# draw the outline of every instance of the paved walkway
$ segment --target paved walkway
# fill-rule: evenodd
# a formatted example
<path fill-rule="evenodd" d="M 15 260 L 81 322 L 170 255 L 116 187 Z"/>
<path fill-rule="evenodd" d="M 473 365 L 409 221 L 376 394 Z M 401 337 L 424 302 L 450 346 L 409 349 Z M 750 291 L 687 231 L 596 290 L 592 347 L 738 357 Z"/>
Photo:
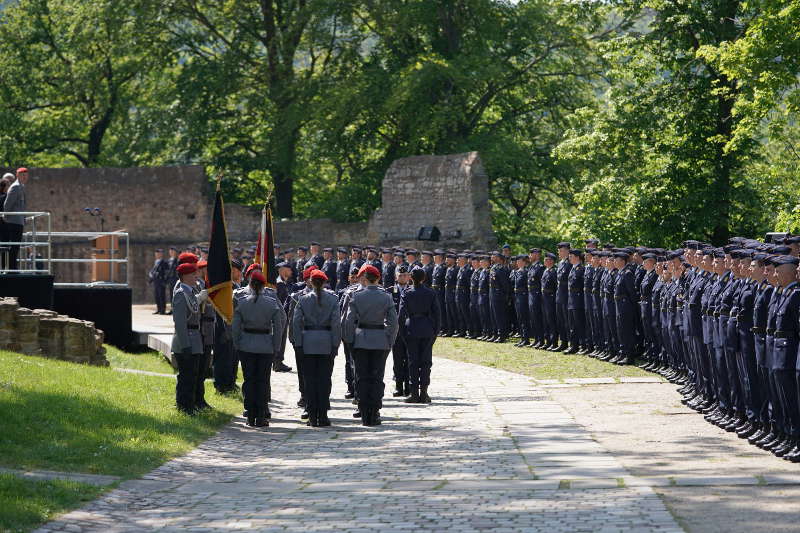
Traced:
<path fill-rule="evenodd" d="M 382 427 L 364 428 L 351 417 L 352 405 L 343 399 L 343 357 L 338 357 L 335 372 L 333 428 L 310 428 L 299 424 L 295 374 L 273 374 L 273 397 L 284 403 L 274 403 L 272 426 L 264 431 L 251 430 L 239 419 L 187 455 L 168 462 L 140 480 L 126 482 L 102 498 L 47 525 L 38 531 L 224 531 L 232 528 L 263 531 L 403 531 L 540 531 L 545 532 L 682 531 L 645 480 L 633 477 L 543 389 L 524 376 L 437 358 L 434 367 L 433 405 L 407 405 L 390 398 L 385 401 Z"/>

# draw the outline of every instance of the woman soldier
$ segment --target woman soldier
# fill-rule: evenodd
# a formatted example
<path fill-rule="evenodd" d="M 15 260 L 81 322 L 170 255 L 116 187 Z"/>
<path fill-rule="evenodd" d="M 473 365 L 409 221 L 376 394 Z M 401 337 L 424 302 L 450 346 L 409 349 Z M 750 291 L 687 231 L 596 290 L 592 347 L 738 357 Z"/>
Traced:
<path fill-rule="evenodd" d="M 280 347 L 282 332 L 286 322 L 285 312 L 277 300 L 262 293 L 267 280 L 262 273 L 256 270 L 251 273 L 249 284 L 251 291 L 237 303 L 232 324 L 232 335 L 234 346 L 238 351 L 243 371 L 244 381 L 242 389 L 244 400 L 244 407 L 247 412 L 247 422 L 248 426 L 263 427 L 268 426 L 266 399 L 272 361 L 274 354 Z"/>
<path fill-rule="evenodd" d="M 339 312 L 338 298 L 331 292 L 323 289 L 324 284 L 328 281 L 327 275 L 318 269 L 310 273 L 311 291 L 300 296 L 292 316 L 291 328 L 292 344 L 302 350 L 304 360 L 302 369 L 305 388 L 306 407 L 309 417 L 307 424 L 314 427 L 331 425 L 327 412 L 330 408 L 331 378 L 334 365 L 334 359 L 341 341 L 341 324 Z"/>
<path fill-rule="evenodd" d="M 426 274 L 422 268 L 416 267 L 411 274 L 413 288 L 405 290 L 400 299 L 399 314 L 400 335 L 405 342 L 409 367 L 409 380 L 411 384 L 411 395 L 403 401 L 407 403 L 431 403 L 428 391 L 432 361 L 432 349 L 441 320 L 441 311 L 436 293 L 424 285 Z"/>
<path fill-rule="evenodd" d="M 397 334 L 397 314 L 392 297 L 377 285 L 381 274 L 374 266 L 366 264 L 359 269 L 358 277 L 364 277 L 364 288 L 352 293 L 343 324 L 344 341 L 353 345 L 351 351 L 354 364 L 358 403 L 363 425 L 367 426 L 380 425 L 379 411 L 382 406 L 384 387 L 383 379 L 386 360 Z"/>

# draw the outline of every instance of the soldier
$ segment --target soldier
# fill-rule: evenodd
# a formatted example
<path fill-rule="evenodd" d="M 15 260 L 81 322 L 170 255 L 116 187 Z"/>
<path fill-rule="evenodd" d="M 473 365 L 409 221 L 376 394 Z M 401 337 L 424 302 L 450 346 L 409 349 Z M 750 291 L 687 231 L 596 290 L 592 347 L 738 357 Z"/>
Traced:
<path fill-rule="evenodd" d="M 345 379 L 347 387 L 347 392 L 344 399 L 351 399 L 356 404 L 355 396 L 356 392 L 355 387 L 354 364 L 352 358 L 351 345 L 347 341 L 343 339 L 343 349 L 346 357 L 345 366 Z M 349 284 L 339 295 L 339 307 L 341 320 L 344 320 L 349 300 L 353 292 L 361 289 L 362 285 L 359 280 L 358 275 L 359 269 L 352 266 L 349 276 Z M 361 416 L 360 411 L 357 417 Z"/>
<path fill-rule="evenodd" d="M 480 276 L 482 271 L 482 267 L 480 261 L 480 257 L 477 253 L 473 253 L 470 258 L 472 272 L 469 283 L 470 287 L 469 306 L 470 325 L 469 330 L 469 339 L 477 339 L 483 334 L 483 327 L 481 322 L 480 303 Z"/>
<path fill-rule="evenodd" d="M 197 283 L 196 292 L 203 295 L 200 305 L 201 322 L 201 326 L 200 330 L 203 344 L 203 353 L 200 360 L 198 378 L 195 390 L 195 402 L 199 410 L 211 409 L 211 406 L 205 401 L 205 390 L 204 385 L 206 377 L 210 377 L 212 356 L 212 351 L 214 343 L 214 336 L 216 312 L 212 304 L 207 301 L 207 261 L 199 261 L 197 264 Z"/>
<path fill-rule="evenodd" d="M 455 295 L 457 312 L 458 312 L 460 328 L 457 334 L 460 337 L 466 337 L 470 336 L 472 332 L 470 310 L 470 284 L 473 271 L 472 267 L 468 261 L 468 256 L 465 252 L 457 255 L 457 266 L 459 270 L 457 275 Z"/>
<path fill-rule="evenodd" d="M 585 346 L 579 353 L 585 356 L 594 351 L 594 312 L 593 308 L 594 304 L 593 291 L 595 266 L 593 265 L 594 249 L 587 249 L 585 252 L 584 277 L 584 303 L 585 337 Z"/>
<path fill-rule="evenodd" d="M 309 253 L 310 256 L 308 261 L 316 265 L 318 269 L 322 269 L 325 261 L 324 257 L 320 254 L 321 248 L 320 244 L 317 242 L 310 242 Z"/>
<path fill-rule="evenodd" d="M 592 300 L 594 344 L 594 351 L 589 354 L 593 357 L 599 357 L 608 349 L 605 333 L 605 325 L 603 321 L 603 279 L 606 274 L 605 262 L 609 252 L 595 250 L 592 255 L 592 261 L 594 269 L 592 291 Z"/>
<path fill-rule="evenodd" d="M 532 247 L 529 251 L 529 263 L 527 279 L 528 287 L 528 303 L 529 333 L 532 338 L 532 342 L 531 346 L 534 348 L 543 348 L 545 344 L 542 311 L 542 306 L 541 279 L 545 268 L 541 261 L 541 249 Z"/>
<path fill-rule="evenodd" d="M 402 293 L 399 309 L 399 330 L 407 349 L 409 371 L 410 393 L 405 400 L 406 403 L 432 403 L 428 392 L 432 362 L 432 349 L 438 331 L 441 314 L 436 293 L 423 285 L 425 274 L 423 269 L 416 267 L 412 273 L 413 286 Z"/>
<path fill-rule="evenodd" d="M 393 373 L 396 387 L 393 396 L 398 397 L 407 396 L 411 394 L 411 388 L 408 373 L 408 361 L 406 345 L 402 336 L 398 335 L 396 338 L 392 347 L 393 369 Z M 397 270 L 397 279 L 395 284 L 389 290 L 394 302 L 396 310 L 399 311 L 400 302 L 403 294 L 408 287 L 411 276 L 406 265 L 401 265 Z"/>
<path fill-rule="evenodd" d="M 299 246 L 297 249 L 297 258 L 295 261 L 295 268 L 298 273 L 303 272 L 308 261 L 307 253 L 309 248 L 305 246 Z"/>
<path fill-rule="evenodd" d="M 585 349 L 585 316 L 583 252 L 579 249 L 569 249 L 568 259 L 571 265 L 568 276 L 567 283 L 567 308 L 569 315 L 568 321 L 570 333 L 569 332 L 570 348 L 564 352 L 570 354 L 575 354 Z"/>
<path fill-rule="evenodd" d="M 338 269 L 337 262 L 333 257 L 333 248 L 323 248 L 323 263 L 320 268 L 326 275 L 327 280 L 326 287 L 332 291 L 336 291 L 337 281 L 337 271 Z"/>
<path fill-rule="evenodd" d="M 569 242 L 562 242 L 557 245 L 559 260 L 557 271 L 557 277 L 558 283 L 556 295 L 556 323 L 560 343 L 553 351 L 563 351 L 567 349 L 567 345 L 570 327 L 569 325 L 568 302 L 568 281 L 571 264 L 568 259 L 569 253 L 571 246 Z"/>
<path fill-rule="evenodd" d="M 644 274 L 641 279 L 638 292 L 640 296 L 639 304 L 644 344 L 644 357 L 647 362 L 651 362 L 657 359 L 656 344 L 655 340 L 656 336 L 653 328 L 654 312 L 653 304 L 652 300 L 653 296 L 653 288 L 658 280 L 658 276 L 655 269 L 657 256 L 653 253 L 645 253 L 641 256 L 643 260 L 642 267 Z"/>
<path fill-rule="evenodd" d="M 456 254 L 447 254 L 446 259 L 446 265 L 447 269 L 445 273 L 444 287 L 445 301 L 445 311 L 447 318 L 447 325 L 449 329 L 444 332 L 443 336 L 447 337 L 450 336 L 457 337 L 460 330 L 460 318 L 456 301 L 456 287 L 458 276 L 459 268 L 456 264 Z"/>
<path fill-rule="evenodd" d="M 445 281 L 447 268 L 445 254 L 444 250 L 436 249 L 434 252 L 434 261 L 435 265 L 433 270 L 431 287 L 436 293 L 439 300 L 439 304 L 442 314 L 441 329 L 438 335 L 445 336 L 449 330 L 450 326 L 446 311 L 445 298 Z"/>
<path fill-rule="evenodd" d="M 393 260 L 393 252 L 387 248 L 382 249 L 382 260 L 381 264 L 382 278 L 382 285 L 385 290 L 391 290 L 396 284 L 395 272 L 397 268 Z"/>
<path fill-rule="evenodd" d="M 155 258 L 154 263 L 148 274 L 149 282 L 153 284 L 156 307 L 156 311 L 152 314 L 157 314 L 162 315 L 166 314 L 166 297 L 165 292 L 168 286 L 167 282 L 169 270 L 169 263 L 163 256 L 163 249 L 159 248 L 154 251 Z"/>
<path fill-rule="evenodd" d="M 408 249 L 405 251 L 406 257 L 406 261 L 409 271 L 417 266 L 422 266 L 422 263 L 417 260 L 418 251 L 415 249 Z"/>
<path fill-rule="evenodd" d="M 350 266 L 359 269 L 362 267 L 365 262 L 362 256 L 361 247 L 351 247 L 351 253 Z"/>
<path fill-rule="evenodd" d="M 423 250 L 421 256 L 421 261 L 422 267 L 426 275 L 426 279 L 422 282 L 426 286 L 430 288 L 432 284 L 433 276 L 433 271 L 435 266 L 433 260 L 433 252 L 431 251 Z"/>
<path fill-rule="evenodd" d="M 555 301 L 557 289 L 557 271 L 555 267 L 557 256 L 550 252 L 546 252 L 545 256 L 541 281 L 541 301 L 543 324 L 543 332 L 545 343 L 542 349 L 553 350 L 558 346 L 558 331 L 556 321 L 556 305 Z"/>
<path fill-rule="evenodd" d="M 528 258 L 524 255 L 519 255 L 515 257 L 517 269 L 511 275 L 510 281 L 513 291 L 513 299 L 515 308 L 515 312 L 518 320 L 518 329 L 520 336 L 520 341 L 513 346 L 518 347 L 530 346 L 530 337 L 529 326 L 530 320 L 529 313 Z"/>
<path fill-rule="evenodd" d="M 341 339 L 341 320 L 336 296 L 331 292 L 322 288 L 329 281 L 323 271 L 315 270 L 309 275 L 312 291 L 300 297 L 292 315 L 292 329 L 293 345 L 301 349 L 304 357 L 303 371 L 306 390 L 307 408 L 309 414 L 308 425 L 315 427 L 331 426 L 327 413 L 330 407 L 331 380 L 335 358 Z"/>
<path fill-rule="evenodd" d="M 250 291 L 246 297 L 241 299 L 235 307 L 232 329 L 233 343 L 241 358 L 244 381 L 242 390 L 247 417 L 247 425 L 253 427 L 268 427 L 266 401 L 273 355 L 280 347 L 281 335 L 276 333 L 283 331 L 286 324 L 286 315 L 277 300 L 262 293 L 267 280 L 261 271 L 256 270 L 251 273 L 249 285 Z"/>
<path fill-rule="evenodd" d="M 343 247 L 339 247 L 337 250 L 336 275 L 336 279 L 335 292 L 338 294 L 350 285 L 349 278 L 350 266 L 350 262 L 347 256 L 347 249 Z"/>
<path fill-rule="evenodd" d="M 185 263 L 178 266 L 179 284 L 174 288 L 172 301 L 174 332 L 171 349 L 178 368 L 176 388 L 176 404 L 179 411 L 190 416 L 195 415 L 198 409 L 195 396 L 197 383 L 200 373 L 200 363 L 203 351 L 203 346 L 200 330 L 200 303 L 194 291 L 197 281 L 197 268 L 195 263 Z"/>
<path fill-rule="evenodd" d="M 292 324 L 294 310 L 300 298 L 312 291 L 311 287 L 310 278 L 311 274 L 316 270 L 316 266 L 312 263 L 303 271 L 302 276 L 303 282 L 295 287 L 294 291 L 290 292 L 289 305 L 287 312 L 287 320 Z M 309 418 L 309 414 L 307 408 L 307 404 L 305 396 L 305 374 L 303 366 L 305 359 L 302 347 L 293 345 L 295 354 L 295 361 L 298 371 L 298 387 L 300 395 L 297 406 L 305 409 L 301 415 L 301 420 L 305 420 Z M 293 343 L 295 339 L 289 331 L 289 340 Z"/>
<path fill-rule="evenodd" d="M 617 319 L 616 306 L 614 297 L 615 287 L 617 281 L 618 271 L 615 265 L 615 259 L 612 252 L 606 252 L 605 260 L 606 264 L 606 271 L 601 282 L 602 302 L 602 318 L 605 330 L 606 346 L 605 352 L 599 357 L 601 360 L 608 361 L 618 358 L 620 354 L 620 347 L 617 332 Z"/>
<path fill-rule="evenodd" d="M 497 251 L 492 251 L 492 258 L 494 262 L 490 270 L 489 279 L 489 302 L 495 328 L 494 336 L 488 341 L 498 343 L 502 343 L 506 341 L 509 334 L 509 325 L 507 311 L 512 292 L 509 276 L 509 271 L 505 264 L 505 255 Z"/>
<path fill-rule="evenodd" d="M 377 251 L 371 247 L 367 249 L 366 264 L 372 265 L 380 272 L 382 269 L 382 264 L 378 257 Z"/>
<path fill-rule="evenodd" d="M 635 289 L 635 266 L 629 263 L 630 253 L 622 250 L 614 253 L 615 266 L 619 273 L 614 288 L 614 295 L 617 331 L 619 340 L 620 353 L 618 357 L 610 359 L 610 362 L 623 365 L 629 364 L 635 353 L 636 347 L 635 327 L 638 301 Z"/>
<path fill-rule="evenodd" d="M 284 312 L 288 312 L 292 270 L 290 265 L 285 262 L 281 262 L 276 265 L 278 273 L 278 278 L 276 281 L 275 295 Z M 289 372 L 293 369 L 284 363 L 285 349 L 288 333 L 288 328 L 285 328 L 281 334 L 281 341 L 279 349 L 275 352 L 273 363 L 273 372 Z"/>
<path fill-rule="evenodd" d="M 352 352 L 355 365 L 356 387 L 358 391 L 358 401 L 363 425 L 368 426 L 379 425 L 384 387 L 383 380 L 386 359 L 397 334 L 397 315 L 392 298 L 378 287 L 380 272 L 372 265 L 364 265 L 359 271 L 359 276 L 363 276 L 365 280 L 364 289 L 352 293 L 343 324 L 343 339 L 352 344 Z"/>

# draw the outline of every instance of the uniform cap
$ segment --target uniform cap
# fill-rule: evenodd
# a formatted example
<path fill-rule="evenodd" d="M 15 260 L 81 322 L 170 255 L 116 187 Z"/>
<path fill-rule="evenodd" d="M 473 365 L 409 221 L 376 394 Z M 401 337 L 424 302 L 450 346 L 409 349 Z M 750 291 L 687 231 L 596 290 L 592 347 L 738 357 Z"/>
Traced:
<path fill-rule="evenodd" d="M 323 252 L 331 252 L 332 254 L 333 250 L 332 248 L 331 248 L 323 248 Z"/>
<path fill-rule="evenodd" d="M 771 252 L 777 255 L 787 255 L 791 252 L 791 248 L 787 246 L 774 246 Z"/>
<path fill-rule="evenodd" d="M 419 252 L 415 249 L 408 249 L 405 251 L 406 255 L 412 254 L 413 255 L 417 255 L 418 253 Z"/>
<path fill-rule="evenodd" d="M 19 174 L 20 173 L 27 173 L 28 171 L 29 170 L 25 167 L 19 167 L 16 172 Z"/>
<path fill-rule="evenodd" d="M 261 265 L 257 263 L 253 263 L 247 267 L 245 274 L 248 275 L 253 271 L 256 270 L 261 271 L 262 269 Z"/>
<path fill-rule="evenodd" d="M 500 251 L 494 250 L 490 252 L 491 257 L 492 256 L 495 256 L 502 257 L 502 253 Z"/>
<path fill-rule="evenodd" d="M 579 257 L 583 255 L 583 250 L 579 249 L 570 249 L 569 254 L 579 256 Z"/>
<path fill-rule="evenodd" d="M 583 241 L 587 244 L 599 244 L 599 240 L 595 238 L 590 238 Z"/>
<path fill-rule="evenodd" d="M 231 267 L 240 270 L 240 271 L 244 269 L 244 265 L 242 261 L 238 259 L 234 259 L 232 260 L 231 261 Z"/>
<path fill-rule="evenodd" d="M 561 242 L 557 244 L 557 248 L 571 248 L 571 244 L 568 242 Z"/>
<path fill-rule="evenodd" d="M 299 246 L 298 249 L 300 251 L 308 251 L 308 247 L 304 246 Z"/>
<path fill-rule="evenodd" d="M 502 249 L 511 249 L 511 246 L 508 244 L 504 244 L 502 247 Z"/>
<path fill-rule="evenodd" d="M 208 262 L 204 260 L 200 260 L 202 261 L 198 261 L 196 265 L 198 269 L 205 268 L 207 268 L 208 264 Z"/>
<path fill-rule="evenodd" d="M 625 251 L 619 250 L 621 251 L 617 251 L 613 252 L 613 256 L 616 258 L 629 259 L 630 255 L 627 251 Z"/>
<path fill-rule="evenodd" d="M 177 269 L 177 273 L 181 276 L 192 273 L 197 271 L 197 267 L 195 263 L 184 263 L 178 265 Z"/>
<path fill-rule="evenodd" d="M 546 252 L 545 254 L 545 258 L 549 258 L 554 260 L 557 259 L 557 255 L 551 252 Z"/>
<path fill-rule="evenodd" d="M 279 262 L 276 266 L 276 268 L 291 268 L 291 267 L 288 262 L 283 261 L 281 262 Z"/>
<path fill-rule="evenodd" d="M 250 276 L 250 279 L 260 281 L 261 283 L 265 283 L 267 282 L 266 278 L 263 273 L 259 270 L 254 270 Z"/>
<path fill-rule="evenodd" d="M 772 261 L 775 266 L 790 265 L 796 265 L 800 264 L 800 258 L 788 255 L 780 255 L 772 259 Z"/>
<path fill-rule="evenodd" d="M 164 249 L 163 251 L 163 248 L 157 248 L 156 247 L 155 252 L 159 252 L 163 253 Z"/>
<path fill-rule="evenodd" d="M 187 263 L 196 264 L 199 260 L 198 256 L 192 253 L 184 252 L 179 255 L 178 259 L 178 263 L 181 264 Z"/>
<path fill-rule="evenodd" d="M 381 274 L 379 270 L 375 267 L 368 264 L 364 264 L 358 272 L 358 276 L 362 276 L 368 273 L 380 278 Z"/>
<path fill-rule="evenodd" d="M 397 273 L 400 274 L 404 274 L 409 272 L 409 270 L 407 266 L 405 265 L 400 265 L 397 269 Z"/>
<path fill-rule="evenodd" d="M 234 249 L 233 247 L 233 252 L 236 253 L 240 253 L 244 250 L 243 249 L 239 247 L 235 247 Z"/>
<path fill-rule="evenodd" d="M 309 243 L 311 244 L 309 245 L 314 246 L 320 246 L 319 242 L 313 241 Z"/>
<path fill-rule="evenodd" d="M 326 274 L 322 271 L 317 269 L 318 270 L 313 270 L 310 275 L 311 280 L 312 279 L 317 279 L 325 281 L 328 281 L 328 278 Z"/>
<path fill-rule="evenodd" d="M 541 250 L 538 248 L 530 248 L 529 251 L 529 253 L 541 253 Z"/>
<path fill-rule="evenodd" d="M 432 256 L 434 255 L 433 252 L 427 250 L 423 250 L 422 253 L 422 255 Z"/>
<path fill-rule="evenodd" d="M 393 254 L 396 257 L 404 257 L 404 253 L 399 251 L 398 251 Z"/>
<path fill-rule="evenodd" d="M 455 259 L 457 258 L 456 254 L 454 254 L 450 253 L 446 255 L 447 260 L 448 259 Z"/>
<path fill-rule="evenodd" d="M 641 256 L 644 260 L 653 259 L 657 259 L 657 258 L 656 254 L 652 253 L 645 253 Z"/>
<path fill-rule="evenodd" d="M 347 249 L 344 247 L 338 247 L 337 249 L 337 253 L 338 252 L 346 254 L 347 253 Z"/>
<path fill-rule="evenodd" d="M 441 249 L 435 249 L 434 252 L 435 255 L 445 255 L 445 251 Z"/>

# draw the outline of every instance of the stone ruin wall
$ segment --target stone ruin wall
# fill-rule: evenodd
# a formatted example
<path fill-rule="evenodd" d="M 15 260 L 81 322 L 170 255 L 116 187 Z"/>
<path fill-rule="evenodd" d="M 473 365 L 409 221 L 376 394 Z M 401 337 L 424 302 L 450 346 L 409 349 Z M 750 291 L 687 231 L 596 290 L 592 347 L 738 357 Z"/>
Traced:
<path fill-rule="evenodd" d="M 99 229 L 99 220 L 86 214 L 84 208 L 101 207 L 105 220 L 104 230 L 124 230 L 130 233 L 130 277 L 134 303 L 153 302 L 152 290 L 147 282 L 147 272 L 152 265 L 154 248 L 183 247 L 207 242 L 212 208 L 213 192 L 202 166 L 177 167 L 32 169 L 27 189 L 29 211 L 50 211 L 53 231 L 93 231 Z M 397 160 L 389 168 L 383 181 L 382 204 L 368 222 L 339 223 L 326 219 L 275 221 L 276 241 L 285 247 L 294 247 L 316 240 L 329 246 L 370 244 L 413 246 L 419 248 L 481 246 L 488 247 L 494 244 L 488 201 L 488 181 L 478 154 L 471 152 L 456 155 L 410 157 Z M 255 240 L 261 217 L 261 209 L 227 202 L 225 210 L 230 247 L 251 245 Z M 53 247 L 53 258 L 79 257 L 89 259 L 92 248 L 87 238 L 57 240 Z M 90 282 L 91 265 L 56 263 L 53 268 L 57 281 Z M 442 231 L 442 240 L 438 244 L 415 240 L 419 227 L 436 225 Z M 120 266 L 120 278 L 125 279 L 125 268 Z"/>
<path fill-rule="evenodd" d="M 78 363 L 82 363 L 100 366 L 109 366 L 104 345 L 104 333 L 96 328 L 93 323 L 59 315 L 53 311 L 38 309 L 32 310 L 18 306 L 17 298 L 0 298 L 0 349 Z"/>

